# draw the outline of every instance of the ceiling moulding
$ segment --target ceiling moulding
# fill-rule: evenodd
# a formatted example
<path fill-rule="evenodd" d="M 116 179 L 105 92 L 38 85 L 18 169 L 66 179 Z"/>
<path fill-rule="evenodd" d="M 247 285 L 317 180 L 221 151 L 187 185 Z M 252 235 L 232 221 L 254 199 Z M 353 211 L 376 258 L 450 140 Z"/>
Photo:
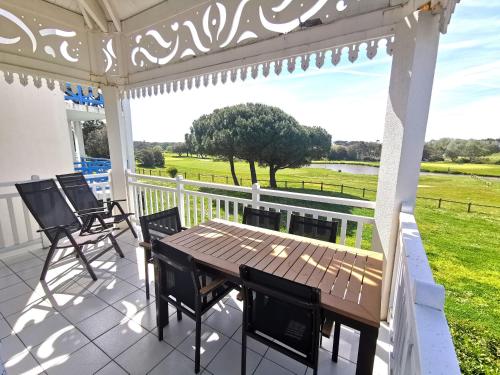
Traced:
<path fill-rule="evenodd" d="M 343 59 L 347 59 L 353 64 L 362 53 L 370 59 L 373 59 L 381 49 L 384 54 L 392 56 L 394 41 L 394 35 L 389 33 L 376 38 L 340 45 L 327 49 L 284 57 L 278 59 L 259 62 L 252 64 L 243 64 L 236 67 L 195 74 L 190 72 L 177 78 L 170 76 L 151 83 L 125 87 L 121 89 L 122 97 L 133 98 L 149 97 L 153 95 L 182 91 L 203 86 L 216 85 L 220 82 L 224 84 L 229 81 L 234 82 L 238 80 L 244 81 L 250 78 L 255 79 L 260 76 L 266 78 L 272 73 L 279 75 L 284 71 L 292 73 L 299 69 L 306 72 L 312 64 L 319 69 L 328 64 L 335 66 Z"/>

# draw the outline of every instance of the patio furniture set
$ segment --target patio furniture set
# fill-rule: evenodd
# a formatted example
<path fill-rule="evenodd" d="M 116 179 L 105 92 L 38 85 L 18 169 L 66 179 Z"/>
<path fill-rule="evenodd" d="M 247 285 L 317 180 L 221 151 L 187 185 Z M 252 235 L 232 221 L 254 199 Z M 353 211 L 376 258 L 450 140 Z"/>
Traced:
<path fill-rule="evenodd" d="M 146 286 L 146 298 L 150 298 L 148 264 L 154 263 L 157 328 L 159 341 L 163 340 L 163 328 L 169 324 L 169 305 L 176 309 L 178 321 L 185 315 L 196 321 L 195 352 L 195 374 L 200 371 L 201 316 L 235 289 L 239 290 L 238 298 L 243 304 L 241 373 L 246 374 L 247 337 L 256 340 L 313 369 L 315 375 L 318 371 L 318 353 L 322 337 L 330 337 L 333 329 L 332 361 L 337 362 L 339 346 L 340 326 L 345 325 L 360 331 L 360 338 L 356 374 L 372 374 L 380 319 L 382 267 L 382 254 L 335 244 L 338 222 L 292 215 L 288 234 L 280 231 L 281 216 L 279 212 L 261 210 L 257 207 L 244 207 L 242 224 L 216 219 L 188 229 L 182 226 L 178 208 L 174 208 L 139 217 L 143 239 Z M 83 263 L 93 280 L 98 280 L 90 263 L 113 248 L 121 258 L 124 256 L 115 238 L 129 229 L 136 239 L 137 234 L 130 220 L 131 213 L 126 213 L 117 201 L 97 200 L 81 172 L 56 176 L 64 196 L 54 179 L 33 181 L 15 185 L 24 202 L 51 243 L 40 279 L 44 280 L 55 250 L 66 248 L 75 248 L 68 256 L 74 255 Z M 112 243 L 89 260 L 83 251 L 87 245 L 96 244 L 107 239 Z M 125 229 L 117 230 L 117 224 L 126 223 Z"/>

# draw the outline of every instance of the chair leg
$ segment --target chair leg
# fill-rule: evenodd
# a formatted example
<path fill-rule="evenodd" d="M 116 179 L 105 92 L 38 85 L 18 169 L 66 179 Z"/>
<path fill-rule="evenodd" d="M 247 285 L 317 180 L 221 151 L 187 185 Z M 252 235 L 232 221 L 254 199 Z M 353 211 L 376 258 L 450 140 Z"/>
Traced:
<path fill-rule="evenodd" d="M 146 299 L 150 299 L 149 281 L 149 277 L 148 268 L 149 262 L 148 262 L 146 254 L 145 255 L 144 259 L 145 267 L 145 283 L 146 295 Z"/>
<path fill-rule="evenodd" d="M 44 265 L 40 278 L 41 281 L 44 281 L 51 261 L 56 248 L 57 243 L 53 243 L 55 244 L 51 244 L 50 248 L 47 255 Z"/>
<path fill-rule="evenodd" d="M 75 248 L 81 260 L 94 281 L 98 280 L 91 266 L 83 253 L 82 248 L 79 246 L 78 246 Z"/>
<path fill-rule="evenodd" d="M 131 232 L 136 240 L 138 237 L 138 236 L 133 226 L 128 217 L 125 219 L 127 224 L 131 231 Z"/>
<path fill-rule="evenodd" d="M 241 373 L 242 375 L 246 375 L 246 365 L 247 343 L 247 339 L 245 331 L 242 328 L 242 342 L 241 346 L 242 350 L 241 355 Z"/>
<path fill-rule="evenodd" d="M 178 321 L 182 320 L 182 311 L 179 309 L 177 309 L 177 319 Z"/>
<path fill-rule="evenodd" d="M 195 373 L 199 373 L 200 369 L 200 360 L 201 340 L 201 313 L 198 312 L 196 316 L 196 325 L 195 346 Z"/>
<path fill-rule="evenodd" d="M 115 238 L 111 233 L 109 236 L 109 238 L 110 240 L 117 253 L 119 254 L 120 258 L 124 258 L 124 255 Z"/>
<path fill-rule="evenodd" d="M 333 344 L 332 353 L 332 360 L 333 362 L 337 362 L 338 358 L 339 345 L 340 337 L 340 332 L 341 324 L 337 321 L 335 321 L 334 326 Z"/>

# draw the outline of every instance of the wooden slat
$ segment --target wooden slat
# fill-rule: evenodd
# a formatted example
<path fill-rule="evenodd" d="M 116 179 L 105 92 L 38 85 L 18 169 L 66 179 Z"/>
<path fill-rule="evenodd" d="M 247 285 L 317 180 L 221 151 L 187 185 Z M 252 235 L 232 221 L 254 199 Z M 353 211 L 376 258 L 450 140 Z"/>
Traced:
<path fill-rule="evenodd" d="M 192 228 L 188 231 L 182 231 L 178 233 L 171 236 L 170 235 L 170 240 L 169 242 L 173 244 L 187 240 L 188 238 L 192 238 L 192 236 L 200 232 L 207 231 L 211 229 L 212 228 L 205 225 L 201 225 L 196 227 Z"/>
<path fill-rule="evenodd" d="M 217 238 L 224 237 L 223 231 L 224 227 L 220 225 L 216 226 L 207 226 L 206 230 L 202 232 L 198 232 L 187 238 L 179 243 L 185 246 L 189 246 L 195 250 L 196 250 L 199 244 L 207 244 L 212 239 Z M 189 231 L 185 231 L 187 235 L 189 235 Z"/>
<path fill-rule="evenodd" d="M 287 278 L 291 280 L 295 280 L 309 260 L 311 256 L 317 249 L 318 245 L 314 244 L 310 244 L 298 258 L 295 262 L 289 269 L 283 277 Z"/>
<path fill-rule="evenodd" d="M 262 258 L 259 262 L 253 266 L 258 269 L 263 270 L 274 260 L 277 258 L 287 258 L 286 250 L 289 245 L 294 242 L 293 239 L 288 238 L 278 244 L 272 244 L 269 249 L 270 250 L 266 256 Z"/>
<path fill-rule="evenodd" d="M 281 264 L 276 270 L 273 274 L 282 278 L 293 265 L 295 262 L 309 246 L 315 246 L 307 242 L 303 242 L 298 245 Z"/>
<path fill-rule="evenodd" d="M 347 287 L 348 283 L 351 273 L 353 263 L 357 255 L 353 253 L 347 253 L 343 261 L 332 289 L 330 293 L 333 295 L 343 299 L 346 292 Z"/>
<path fill-rule="evenodd" d="M 198 250 L 202 252 L 215 257 L 219 257 L 223 254 L 228 250 L 236 246 L 240 243 L 244 241 L 252 233 L 245 229 L 239 228 L 231 228 L 234 229 L 230 232 L 224 232 L 223 236 L 217 239 L 208 241 L 205 245 L 206 246 Z"/>
<path fill-rule="evenodd" d="M 365 271 L 365 267 L 367 259 L 366 256 L 357 255 L 353 265 L 352 270 L 347 288 L 347 291 L 345 295 L 345 299 L 353 302 L 358 303 L 358 301 L 360 294 L 363 277 Z"/>
<path fill-rule="evenodd" d="M 321 281 L 325 275 L 328 269 L 328 267 L 336 251 L 334 249 L 326 248 L 326 250 L 313 271 L 307 281 L 307 285 L 314 287 L 318 287 Z"/>
<path fill-rule="evenodd" d="M 258 246 L 258 250 L 255 254 L 251 254 L 251 258 L 247 260 L 243 261 L 243 258 L 240 262 L 240 264 L 245 264 L 251 267 L 253 267 L 257 264 L 263 259 L 270 253 L 272 252 L 275 247 L 280 245 L 286 240 L 285 238 L 279 239 L 273 236 L 269 236 L 271 237 L 271 241 L 267 242 L 266 245 Z"/>
<path fill-rule="evenodd" d="M 274 257 L 276 258 L 272 260 L 272 262 L 268 264 L 264 270 L 266 272 L 270 273 L 274 273 L 289 256 L 302 244 L 300 241 L 294 240 L 286 246 L 286 247 L 279 257 Z"/>
<path fill-rule="evenodd" d="M 251 259 L 258 254 L 261 250 L 265 248 L 270 244 L 276 242 L 275 237 L 269 236 L 265 234 L 265 240 L 257 245 L 253 250 L 249 250 L 243 249 L 238 252 L 229 258 L 228 257 L 228 261 L 233 262 L 237 262 L 240 264 L 245 264 Z"/>
<path fill-rule="evenodd" d="M 247 252 L 255 248 L 262 242 L 261 238 L 267 236 L 263 233 L 257 232 L 251 232 L 245 236 L 244 241 L 235 246 L 231 248 L 226 247 L 226 249 L 221 249 L 221 254 L 216 256 L 222 259 L 227 259 L 231 258 L 235 254 L 241 251 Z"/>
<path fill-rule="evenodd" d="M 302 269 L 299 275 L 294 280 L 299 283 L 305 284 L 316 267 L 322 256 L 327 249 L 326 247 L 322 246 L 318 246 L 307 262 L 307 263 Z"/>
<path fill-rule="evenodd" d="M 329 294 L 334 284 L 338 274 L 341 265 L 347 253 L 348 252 L 338 250 L 334 255 L 328 267 L 324 277 L 320 282 L 319 287 L 324 294 Z"/>
<path fill-rule="evenodd" d="M 377 320 L 380 316 L 381 294 L 382 268 L 383 262 L 381 258 L 376 258 L 368 257 L 362 283 L 362 288 L 359 301 L 359 305 L 369 312 L 372 318 Z"/>

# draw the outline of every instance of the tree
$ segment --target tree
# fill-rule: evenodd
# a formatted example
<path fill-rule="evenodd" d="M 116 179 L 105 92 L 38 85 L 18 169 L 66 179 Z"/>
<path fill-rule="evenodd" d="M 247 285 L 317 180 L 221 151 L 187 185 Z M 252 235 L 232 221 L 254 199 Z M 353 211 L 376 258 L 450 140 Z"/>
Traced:
<path fill-rule="evenodd" d="M 144 149 L 138 154 L 138 158 L 142 166 L 148 168 L 153 168 L 155 165 L 155 160 L 154 155 L 152 149 L 148 148 L 149 149 Z"/>
<path fill-rule="evenodd" d="M 177 143 L 172 146 L 172 150 L 175 154 L 176 152 L 180 158 L 185 151 L 186 153 L 186 147 L 185 143 Z"/>
<path fill-rule="evenodd" d="M 97 120 L 92 121 L 87 121 L 82 124 L 82 130 L 85 147 L 85 151 L 87 155 L 91 157 L 104 158 L 110 158 L 109 150 L 106 126 L 103 121 Z"/>
<path fill-rule="evenodd" d="M 164 167 L 165 163 L 164 154 L 163 155 L 163 150 L 160 146 L 156 146 L 152 148 L 152 152 L 154 161 L 154 165 L 157 167 Z"/>
<path fill-rule="evenodd" d="M 346 147 L 345 146 L 337 145 L 333 145 L 330 152 L 328 156 L 329 160 L 348 160 L 348 152 Z"/>
<path fill-rule="evenodd" d="M 445 155 L 446 157 L 451 159 L 452 161 L 456 161 L 461 154 L 462 154 L 464 146 L 464 140 L 454 139 L 450 141 L 446 148 Z"/>
<path fill-rule="evenodd" d="M 187 133 L 185 135 L 185 148 L 186 156 L 192 155 L 190 156 L 192 156 L 195 150 L 195 142 L 193 134 Z"/>

